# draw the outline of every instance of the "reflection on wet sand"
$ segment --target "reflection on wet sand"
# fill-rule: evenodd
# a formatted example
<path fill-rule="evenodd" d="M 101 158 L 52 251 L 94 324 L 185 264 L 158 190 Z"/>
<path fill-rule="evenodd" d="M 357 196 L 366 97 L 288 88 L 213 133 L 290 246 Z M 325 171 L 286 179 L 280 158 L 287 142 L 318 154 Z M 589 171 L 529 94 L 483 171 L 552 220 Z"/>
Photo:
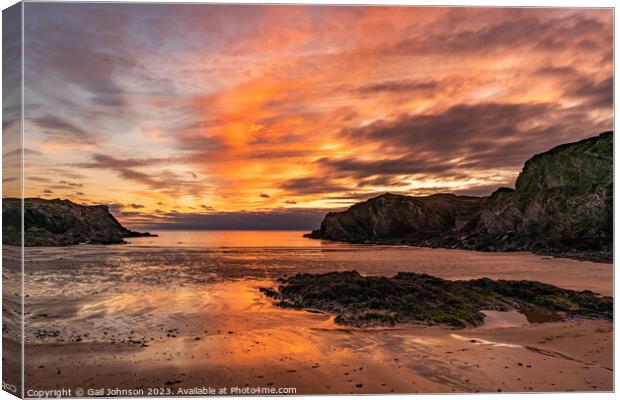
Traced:
<path fill-rule="evenodd" d="M 300 393 L 464 392 L 479 391 L 576 390 L 609 389 L 611 382 L 611 356 L 600 351 L 611 344 L 611 324 L 603 321 L 579 321 L 523 326 L 518 340 L 509 337 L 500 342 L 492 339 L 507 329 L 485 327 L 455 331 L 438 327 L 400 326 L 389 328 L 348 328 L 336 325 L 329 315 L 274 308 L 258 291 L 258 287 L 273 283 L 262 281 L 237 281 L 210 285 L 143 291 L 133 288 L 121 293 L 105 295 L 77 307 L 75 315 L 54 325 L 62 334 L 39 341 L 47 344 L 30 345 L 28 352 L 30 385 L 40 388 L 75 384 L 76 375 L 85 387 L 169 387 L 173 390 L 209 384 L 214 387 L 244 386 L 293 387 Z M 592 337 L 592 354 L 582 357 L 571 355 L 564 358 L 548 354 L 571 354 L 572 349 L 554 341 L 567 332 Z M 540 377 L 540 368 L 563 370 L 561 375 Z M 545 353 L 533 352 L 526 347 L 535 345 L 549 350 Z M 61 345 L 60 338 L 73 343 Z"/>
<path fill-rule="evenodd" d="M 487 276 L 489 272 L 512 274 L 527 267 L 530 275 L 558 279 L 544 268 L 566 271 L 569 283 L 611 291 L 598 280 L 600 275 L 611 276 L 611 266 L 550 259 L 536 265 L 537 256 L 524 254 L 494 255 L 491 259 L 472 252 L 460 252 L 462 265 L 479 267 L 450 272 L 444 265 L 430 260 L 455 258 L 438 249 L 433 258 L 429 252 L 410 248 L 373 249 L 338 247 L 327 249 L 197 249 L 114 247 L 85 246 L 50 250 L 34 249 L 27 254 L 31 267 L 27 272 L 26 337 L 26 388 L 39 389 L 70 387 L 166 388 L 176 395 L 179 388 L 204 387 L 295 387 L 298 393 L 384 393 L 506 391 L 611 390 L 612 374 L 612 324 L 607 321 L 576 320 L 538 324 L 525 324 L 520 314 L 488 312 L 486 326 L 455 331 L 437 326 L 400 325 L 382 328 L 353 328 L 336 325 L 330 315 L 277 308 L 257 290 L 263 286 L 272 287 L 276 277 L 299 272 L 356 269 L 369 273 L 389 275 L 398 270 L 424 270 L 439 275 L 467 273 L 471 277 Z M 520 262 L 519 267 L 504 273 L 492 266 Z"/>

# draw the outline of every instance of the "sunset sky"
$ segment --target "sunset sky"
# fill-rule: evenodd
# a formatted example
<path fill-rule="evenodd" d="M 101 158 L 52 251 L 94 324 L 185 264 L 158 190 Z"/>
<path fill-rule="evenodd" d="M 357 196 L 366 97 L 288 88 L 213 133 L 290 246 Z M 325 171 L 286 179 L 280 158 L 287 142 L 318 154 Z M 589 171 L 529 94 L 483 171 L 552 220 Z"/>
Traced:
<path fill-rule="evenodd" d="M 194 228 L 314 228 L 328 209 L 339 209 L 384 192 L 424 195 L 440 192 L 486 196 L 499 186 L 511 186 L 524 161 L 537 152 L 612 129 L 612 10 L 595 9 L 528 9 L 381 7 L 25 3 L 25 136 L 26 196 L 67 199 L 86 204 L 108 204 L 117 217 L 131 226 Z"/>

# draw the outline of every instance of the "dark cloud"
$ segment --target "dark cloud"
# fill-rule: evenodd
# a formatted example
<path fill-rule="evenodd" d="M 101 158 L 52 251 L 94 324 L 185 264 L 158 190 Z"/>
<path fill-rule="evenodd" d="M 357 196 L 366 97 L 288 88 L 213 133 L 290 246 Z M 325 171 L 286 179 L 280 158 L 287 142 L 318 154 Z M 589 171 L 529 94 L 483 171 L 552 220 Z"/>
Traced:
<path fill-rule="evenodd" d="M 433 174 L 445 173 L 454 168 L 449 162 L 445 161 L 437 163 L 422 161 L 408 155 L 396 158 L 375 160 L 367 160 L 356 158 L 341 158 L 337 159 L 329 158 L 318 159 L 317 163 L 323 168 L 335 172 L 341 177 L 351 177 L 362 180 L 355 185 L 360 186 L 364 186 L 373 182 L 379 183 L 384 182 L 395 182 L 396 180 L 388 175 L 405 175 L 426 174 L 435 173 Z M 333 186 L 328 185 L 324 187 L 330 191 Z M 319 183 L 324 179 L 317 179 L 316 182 Z"/>
<path fill-rule="evenodd" d="M 94 145 L 98 143 L 100 139 L 97 135 L 87 131 L 72 123 L 64 119 L 57 116 L 48 114 L 40 117 L 32 118 L 32 121 L 40 127 L 42 131 L 56 142 L 66 144 L 74 144 L 76 143 L 90 145 Z"/>
<path fill-rule="evenodd" d="M 297 204 L 297 202 L 293 200 L 286 200 L 284 203 L 286 204 L 293 205 Z"/>
<path fill-rule="evenodd" d="M 154 190 L 171 195 L 199 195 L 208 188 L 208 184 L 204 181 L 187 178 L 187 174 L 183 173 L 174 172 L 170 170 L 161 170 L 157 172 L 144 172 L 137 169 L 143 167 L 151 167 L 178 162 L 180 159 L 160 158 L 120 158 L 104 154 L 97 153 L 92 155 L 92 161 L 72 165 L 83 168 L 96 169 L 106 169 L 111 170 L 117 173 L 119 177 L 137 182 L 145 185 Z"/>
<path fill-rule="evenodd" d="M 144 158 L 140 159 L 136 158 L 131 158 L 123 159 L 99 153 L 92 154 L 92 162 L 75 164 L 75 166 L 86 168 L 123 169 L 137 167 L 143 167 L 163 164 L 177 161 L 169 158 Z"/>
<path fill-rule="evenodd" d="M 30 176 L 27 179 L 29 180 L 27 181 L 45 182 L 51 182 L 52 180 L 52 179 L 44 177 Z"/>
<path fill-rule="evenodd" d="M 72 191 L 77 189 L 83 187 L 82 183 L 75 182 L 64 180 L 59 180 L 57 184 L 52 184 L 48 185 L 48 189 L 53 189 L 57 191 L 68 190 Z M 27 180 L 34 180 L 40 182 L 52 182 L 52 179 L 43 177 L 28 177 Z M 55 175 L 57 176 L 60 175 L 62 176 L 62 174 Z M 51 173 L 54 171 L 48 171 Z M 72 195 L 67 195 L 70 196 Z"/>
<path fill-rule="evenodd" d="M 378 186 L 401 187 L 409 185 L 411 183 L 406 179 L 396 178 L 392 176 L 386 175 L 380 175 L 375 177 L 363 179 L 357 182 L 357 187 L 374 186 Z"/>
<path fill-rule="evenodd" d="M 272 196 L 267 195 L 269 194 L 261 193 L 260 196 L 262 198 L 269 198 Z"/>
<path fill-rule="evenodd" d="M 132 219 L 132 226 L 138 226 L 143 229 L 155 230 L 162 229 L 191 230 L 310 230 L 319 226 L 325 214 L 333 209 L 280 209 L 266 212 L 230 212 L 208 213 L 187 213 L 171 212 L 159 215 L 155 218 L 146 214 L 141 222 Z M 132 213 L 132 217 L 141 216 Z"/>
<path fill-rule="evenodd" d="M 82 187 L 82 184 L 73 183 L 61 180 L 58 184 L 52 185 L 49 186 L 49 188 L 57 190 L 74 190 L 77 188 Z"/>
<path fill-rule="evenodd" d="M 570 83 L 565 92 L 566 95 L 582 100 L 585 104 L 595 108 L 606 108 L 611 110 L 614 103 L 613 76 L 599 81 L 595 81 L 587 79 L 581 79 Z"/>
<path fill-rule="evenodd" d="M 121 216 L 126 217 L 145 216 L 146 214 L 141 212 L 133 211 L 122 211 L 120 214 Z"/>
<path fill-rule="evenodd" d="M 601 80 L 595 80 L 580 72 L 572 66 L 548 66 L 536 69 L 535 74 L 554 78 L 564 89 L 564 96 L 570 97 L 581 101 L 584 105 L 592 107 L 593 109 L 600 108 L 611 110 L 613 107 L 613 75 Z"/>
<path fill-rule="evenodd" d="M 73 187 L 82 187 L 83 185 L 84 184 L 74 182 L 70 182 L 65 180 L 61 180 L 58 182 L 61 186 L 62 185 Z"/>
<path fill-rule="evenodd" d="M 127 205 L 129 206 L 128 207 L 132 208 L 133 209 L 140 209 L 145 207 L 145 206 L 141 204 L 131 203 Z"/>
<path fill-rule="evenodd" d="M 404 175 L 462 178 L 472 171 L 491 171 L 495 168 L 519 168 L 531 155 L 547 150 L 556 145 L 590 136 L 611 129 L 611 119 L 600 120 L 591 116 L 587 107 L 563 108 L 551 103 L 517 104 L 483 103 L 470 105 L 458 105 L 440 112 L 418 115 L 403 115 L 393 120 L 382 120 L 361 128 L 346 129 L 341 132 L 342 136 L 353 143 L 382 143 L 387 152 L 398 152 L 400 156 L 376 160 L 369 160 L 358 158 L 322 158 L 316 162 L 326 171 L 338 177 L 351 177 L 365 182 L 373 179 L 388 180 L 387 176 Z M 313 182 L 300 181 L 299 187 L 311 187 Z"/>
<path fill-rule="evenodd" d="M 431 91 L 436 89 L 440 86 L 436 81 L 430 80 L 425 80 L 421 81 L 415 80 L 410 81 L 404 80 L 392 80 L 390 81 L 384 81 L 361 86 L 355 90 L 358 92 L 364 94 L 373 94 L 381 92 L 402 92 Z"/>
<path fill-rule="evenodd" d="M 346 187 L 335 183 L 326 177 L 305 177 L 301 178 L 296 178 L 285 181 L 280 187 L 286 190 L 290 193 L 301 195 L 319 194 L 326 193 L 343 191 L 349 189 Z"/>
<path fill-rule="evenodd" d="M 40 152 L 32 149 L 27 148 L 23 148 L 23 153 L 25 157 L 30 156 L 41 156 L 44 154 Z M 18 148 L 10 151 L 3 154 L 4 157 L 10 157 L 21 156 L 22 152 L 22 148 Z"/>
<path fill-rule="evenodd" d="M 536 75 L 557 77 L 564 78 L 570 78 L 581 77 L 580 73 L 572 66 L 558 66 L 560 67 L 552 66 L 545 66 L 533 71 Z"/>

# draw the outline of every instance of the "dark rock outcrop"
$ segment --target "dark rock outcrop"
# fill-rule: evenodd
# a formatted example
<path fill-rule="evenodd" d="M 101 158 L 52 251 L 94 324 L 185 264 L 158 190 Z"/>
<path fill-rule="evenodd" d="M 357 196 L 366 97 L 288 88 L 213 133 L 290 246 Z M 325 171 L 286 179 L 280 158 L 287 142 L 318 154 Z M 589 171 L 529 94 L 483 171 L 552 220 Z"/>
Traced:
<path fill-rule="evenodd" d="M 485 319 L 482 310 L 516 310 L 523 313 L 531 323 L 574 317 L 613 319 L 613 298 L 601 297 L 589 291 L 573 291 L 534 281 L 493 280 L 486 278 L 464 281 L 450 281 L 424 274 L 400 272 L 393 277 L 363 276 L 355 271 L 320 274 L 300 274 L 281 280 L 278 289 L 261 288 L 262 292 L 275 300 L 275 304 L 281 307 L 298 309 L 319 310 L 335 315 L 337 323 L 354 326 L 391 324 L 409 322 L 447 325 L 458 328 L 481 325 Z"/>
<path fill-rule="evenodd" d="M 607 262 L 612 261 L 613 229 L 613 132 L 607 132 L 595 137 L 557 147 L 528 159 L 517 179 L 514 189 L 500 188 L 487 198 L 460 197 L 445 195 L 422 197 L 383 195 L 355 205 L 342 212 L 327 214 L 320 228 L 307 237 L 352 242 L 389 243 L 405 243 L 422 246 L 472 249 L 484 251 L 530 251 Z"/>
<path fill-rule="evenodd" d="M 24 202 L 24 236 L 25 246 L 57 246 L 74 245 L 83 243 L 96 244 L 121 244 L 126 243 L 123 238 L 149 236 L 156 236 L 149 233 L 142 233 L 129 230 L 122 226 L 109 211 L 107 206 L 103 205 L 89 206 L 80 205 L 67 200 L 54 199 L 48 200 L 37 198 L 26 198 Z M 3 228 L 3 244 L 16 245 L 21 245 L 20 231 L 21 221 L 21 200 L 14 198 L 5 198 L 2 202 Z"/>
<path fill-rule="evenodd" d="M 438 194 L 422 197 L 413 197 L 388 193 L 354 205 L 345 211 L 328 213 L 322 223 L 321 228 L 307 235 L 308 237 L 339 241 L 358 242 L 382 242 L 409 241 L 438 236 L 448 230 L 457 229 L 476 215 L 484 199 L 467 196 L 457 196 L 453 194 Z"/>

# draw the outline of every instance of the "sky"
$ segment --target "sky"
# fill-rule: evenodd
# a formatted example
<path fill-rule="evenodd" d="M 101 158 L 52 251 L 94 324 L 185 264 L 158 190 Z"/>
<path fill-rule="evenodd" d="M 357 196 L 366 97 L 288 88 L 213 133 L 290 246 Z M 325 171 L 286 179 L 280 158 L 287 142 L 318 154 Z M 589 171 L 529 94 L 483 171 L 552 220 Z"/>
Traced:
<path fill-rule="evenodd" d="M 528 157 L 557 145 L 612 130 L 613 66 L 612 10 L 608 9 L 490 8 L 122 4 L 67 4 L 25 3 L 25 196 L 68 199 L 85 204 L 106 204 L 123 223 L 135 227 L 194 229 L 309 229 L 318 226 L 324 214 L 386 192 L 419 195 L 447 192 L 483 196 L 502 186 L 511 186 Z"/>

